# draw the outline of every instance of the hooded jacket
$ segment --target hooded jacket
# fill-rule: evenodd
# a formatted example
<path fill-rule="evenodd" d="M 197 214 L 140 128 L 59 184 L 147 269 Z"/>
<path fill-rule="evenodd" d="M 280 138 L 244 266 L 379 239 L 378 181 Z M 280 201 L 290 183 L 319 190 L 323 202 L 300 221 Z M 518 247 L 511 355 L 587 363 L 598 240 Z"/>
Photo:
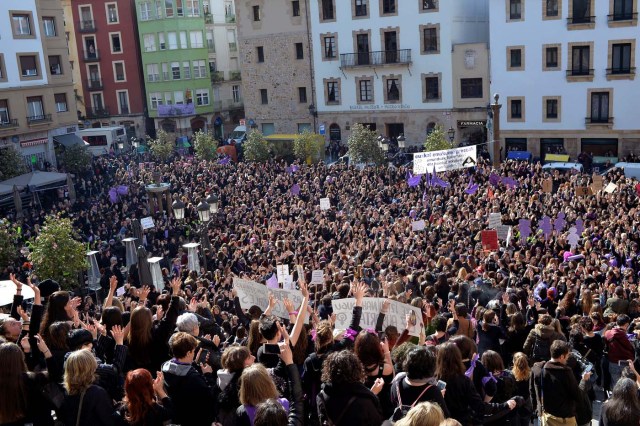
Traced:
<path fill-rule="evenodd" d="M 185 426 L 210 426 L 214 420 L 217 404 L 213 388 L 214 378 L 212 374 L 202 374 L 190 364 L 182 364 L 173 359 L 162 365 L 167 392 L 174 406 L 174 412 L 173 423 Z"/>
<path fill-rule="evenodd" d="M 622 360 L 633 360 L 635 357 L 634 349 L 629 340 L 625 331 L 617 326 L 612 329 L 607 331 L 604 336 L 608 349 L 608 358 L 611 363 L 616 363 Z"/>
<path fill-rule="evenodd" d="M 566 341 L 566 337 L 561 333 L 557 332 L 554 327 L 550 325 L 536 324 L 535 326 L 529 333 L 524 344 L 523 351 L 526 355 L 531 355 L 534 347 L 536 337 L 545 340 L 549 340 L 549 345 L 556 340 L 561 340 Z"/>

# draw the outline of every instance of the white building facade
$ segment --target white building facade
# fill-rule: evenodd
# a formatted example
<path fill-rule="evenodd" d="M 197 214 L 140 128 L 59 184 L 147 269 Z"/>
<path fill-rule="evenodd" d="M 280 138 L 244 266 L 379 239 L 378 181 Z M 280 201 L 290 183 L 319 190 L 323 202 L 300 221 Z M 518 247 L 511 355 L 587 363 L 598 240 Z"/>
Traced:
<path fill-rule="evenodd" d="M 568 154 L 574 160 L 582 152 L 594 154 L 594 164 L 617 160 L 640 148 L 640 122 L 638 118 L 640 86 L 636 79 L 636 59 L 638 55 L 638 0 L 494 0 L 490 2 L 491 40 L 491 91 L 499 94 L 501 103 L 500 132 L 504 150 L 526 150 L 543 159 L 547 154 Z"/>
<path fill-rule="evenodd" d="M 437 125 L 455 130 L 454 143 L 483 143 L 489 95 L 488 64 L 489 0 L 309 0 L 312 44 L 314 85 L 319 127 L 323 125 L 328 139 L 346 142 L 352 123 L 366 124 L 378 133 L 392 139 L 402 134 L 409 146 L 422 145 L 428 132 Z"/>

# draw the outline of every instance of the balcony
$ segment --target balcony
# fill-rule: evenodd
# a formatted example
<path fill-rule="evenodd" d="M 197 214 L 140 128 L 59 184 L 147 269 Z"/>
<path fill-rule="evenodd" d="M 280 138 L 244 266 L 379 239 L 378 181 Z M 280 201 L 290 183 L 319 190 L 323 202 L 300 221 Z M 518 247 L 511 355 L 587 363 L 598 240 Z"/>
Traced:
<path fill-rule="evenodd" d="M 9 119 L 5 121 L 0 121 L 0 130 L 15 128 L 19 127 L 18 120 L 16 119 Z"/>
<path fill-rule="evenodd" d="M 225 80 L 224 76 L 224 72 L 220 71 L 214 71 L 210 73 L 211 75 L 211 79 L 212 83 L 219 83 L 224 81 Z"/>
<path fill-rule="evenodd" d="M 617 13 L 608 15 L 608 22 L 628 21 L 632 21 L 637 20 L 638 16 L 638 13 L 628 13 L 625 12 L 621 13 Z"/>
<path fill-rule="evenodd" d="M 43 123 L 51 122 L 52 118 L 51 114 L 40 114 L 42 115 L 27 116 L 27 122 L 29 125 Z"/>
<path fill-rule="evenodd" d="M 240 81 L 241 79 L 241 72 L 239 71 L 230 71 L 229 76 L 229 80 L 232 81 Z"/>
<path fill-rule="evenodd" d="M 92 51 L 84 50 L 84 58 L 85 62 L 96 62 L 100 60 L 99 50 L 95 49 Z"/>
<path fill-rule="evenodd" d="M 126 115 L 130 114 L 130 110 L 128 105 L 124 106 L 121 106 L 120 109 L 120 114 L 122 115 Z"/>
<path fill-rule="evenodd" d="M 214 112 L 228 111 L 230 110 L 239 109 L 243 108 L 243 100 L 241 99 L 236 100 L 230 99 L 221 100 L 212 102 Z"/>
<path fill-rule="evenodd" d="M 636 71 L 636 67 L 631 67 L 623 68 L 617 67 L 619 68 L 607 68 L 606 72 L 607 76 L 624 75 L 628 76 L 633 75 L 635 75 Z"/>
<path fill-rule="evenodd" d="M 594 69 L 569 69 L 567 70 L 566 71 L 566 76 L 569 77 L 592 77 L 594 74 Z"/>
<path fill-rule="evenodd" d="M 99 90 L 103 89 L 103 84 L 101 79 L 88 79 L 84 82 L 86 82 L 86 87 L 90 90 Z"/>
<path fill-rule="evenodd" d="M 573 17 L 567 18 L 567 21 L 568 25 L 589 24 L 595 24 L 595 16 L 583 16 L 579 17 Z"/>
<path fill-rule="evenodd" d="M 355 53 L 340 54 L 341 68 L 365 67 L 385 65 L 406 65 L 411 64 L 411 49 L 400 49 L 402 50 L 378 51 Z"/>
<path fill-rule="evenodd" d="M 98 108 L 87 108 L 86 110 L 86 114 L 87 118 L 101 118 L 108 117 L 110 116 L 109 109 L 106 107 L 102 107 Z"/>
<path fill-rule="evenodd" d="M 601 117 L 586 117 L 585 120 L 585 124 L 588 125 L 609 125 L 609 126 L 613 125 L 613 122 L 614 118 L 612 117 L 605 117 L 599 116 Z"/>
<path fill-rule="evenodd" d="M 235 23 L 236 21 L 236 19 L 235 14 L 229 14 L 225 15 L 225 22 L 228 23 Z"/>
<path fill-rule="evenodd" d="M 96 32 L 95 20 L 82 20 L 78 22 L 79 33 L 91 33 Z"/>
<path fill-rule="evenodd" d="M 205 13 L 204 16 L 205 20 L 205 24 L 213 24 L 213 17 L 211 13 Z"/>

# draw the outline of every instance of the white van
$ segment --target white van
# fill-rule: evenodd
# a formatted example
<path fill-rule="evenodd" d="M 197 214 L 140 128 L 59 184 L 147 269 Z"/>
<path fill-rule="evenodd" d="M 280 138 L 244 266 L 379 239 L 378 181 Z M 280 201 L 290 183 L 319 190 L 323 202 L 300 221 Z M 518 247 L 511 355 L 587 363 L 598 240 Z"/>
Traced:
<path fill-rule="evenodd" d="M 557 170 L 561 172 L 565 173 L 572 170 L 579 173 L 584 173 L 584 168 L 581 163 L 563 162 L 551 162 L 542 166 L 542 170 L 548 171 Z"/>
<path fill-rule="evenodd" d="M 247 139 L 246 130 L 246 126 L 242 125 L 238 126 L 237 125 L 231 134 L 228 139 L 228 144 L 242 144 Z"/>
<path fill-rule="evenodd" d="M 640 181 L 640 163 L 617 162 L 614 167 L 622 169 L 626 178 L 634 178 Z"/>
<path fill-rule="evenodd" d="M 93 128 L 77 131 L 75 134 L 89 144 L 87 147 L 89 151 L 95 156 L 99 156 L 111 153 L 111 151 L 118 152 L 118 143 L 123 143 L 123 151 L 129 151 L 130 149 L 125 130 L 123 126 L 116 126 L 112 127 Z"/>

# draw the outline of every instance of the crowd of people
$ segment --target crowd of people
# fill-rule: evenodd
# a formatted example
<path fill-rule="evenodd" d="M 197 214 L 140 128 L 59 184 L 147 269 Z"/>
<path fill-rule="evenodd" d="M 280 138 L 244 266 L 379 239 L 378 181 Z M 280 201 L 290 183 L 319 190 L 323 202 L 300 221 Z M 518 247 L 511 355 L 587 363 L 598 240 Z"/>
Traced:
<path fill-rule="evenodd" d="M 14 282 L 16 292 L 8 317 L 0 320 L 0 425 L 163 425 L 382 425 L 530 425 L 536 418 L 545 425 L 585 425 L 591 422 L 597 392 L 607 398 L 598 417 L 602 425 L 639 425 L 640 362 L 636 361 L 636 325 L 639 321 L 640 233 L 637 182 L 625 178 L 621 170 L 610 171 L 602 184 L 615 183 L 614 191 L 595 190 L 579 196 L 575 187 L 591 184 L 592 176 L 543 172 L 539 164 L 508 161 L 495 170 L 483 158 L 472 168 L 440 173 L 437 182 L 427 176 L 409 185 L 405 168 L 383 166 L 360 169 L 343 165 L 203 162 L 193 158 L 174 158 L 167 162 L 141 165 L 123 156 L 95 159 L 89 174 L 76 180 L 77 203 L 62 199 L 45 211 L 30 205 L 26 216 L 9 224 L 19 230 L 16 245 L 37 235 L 48 213 L 70 217 L 86 244 L 99 251 L 103 293 L 87 295 L 79 289 L 72 293 L 33 273 L 25 256 L 1 272 Z M 264 284 L 283 263 L 292 271 L 293 284 L 304 296 L 300 306 L 270 298 L 268 304 L 244 309 L 232 282 L 236 277 Z M 140 281 L 135 269 L 121 268 L 127 259 L 122 239 L 133 235 L 132 220 L 153 215 L 156 227 L 146 230 L 141 242 L 150 255 L 162 257 L 163 287 Z M 376 328 L 361 327 L 364 303 L 368 297 L 380 297 L 419 307 L 425 327 L 416 338 L 408 333 L 417 320 L 408 315 L 405 327 L 383 326 L 390 304 L 382 304 Z M 201 240 L 196 204 L 212 192 L 219 197 L 219 210 L 207 229 L 210 248 L 202 251 L 207 267 L 191 271 L 184 243 Z M 150 211 L 144 187 L 156 172 L 170 185 L 173 197 L 186 203 L 185 220 L 177 220 L 167 207 L 164 212 Z M 509 239 L 492 248 L 482 238 L 491 213 L 500 213 L 501 225 L 512 226 Z M 338 328 L 332 310 L 333 299 L 355 298 L 349 328 Z M 122 184 L 129 188 L 114 201 L 109 197 L 109 189 Z M 276 317 L 272 313 L 277 303 L 284 303 L 288 316 Z M 323 270 L 325 282 L 310 284 L 314 270 Z M 36 294 L 32 304 L 22 299 L 25 285 Z M 331 209 L 320 210 L 319 198 L 329 198 Z M 426 227 L 416 231 L 412 224 L 423 220 Z"/>

